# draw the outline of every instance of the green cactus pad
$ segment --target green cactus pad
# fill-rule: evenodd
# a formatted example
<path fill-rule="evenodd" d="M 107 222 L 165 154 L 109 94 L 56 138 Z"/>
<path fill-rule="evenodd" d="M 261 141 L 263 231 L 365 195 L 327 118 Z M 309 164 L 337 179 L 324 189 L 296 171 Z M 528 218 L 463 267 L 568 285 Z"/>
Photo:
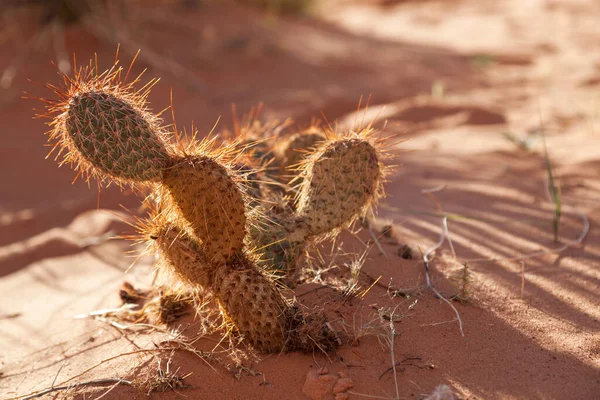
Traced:
<path fill-rule="evenodd" d="M 368 141 L 358 138 L 351 138 L 332 141 L 321 147 L 307 162 L 302 175 L 303 181 L 297 199 L 297 216 L 303 219 L 310 236 L 315 236 L 327 234 L 350 223 L 363 214 L 370 205 L 377 192 L 382 173 L 377 151 Z"/>
<path fill-rule="evenodd" d="M 68 136 L 79 153 L 97 170 L 121 181 L 131 181 L 135 182 L 156 181 L 161 178 L 161 171 L 168 166 L 170 157 L 163 139 L 160 135 L 160 129 L 146 112 L 111 94 L 100 92 L 86 92 L 79 94 L 71 99 L 68 106 L 65 124 Z"/>

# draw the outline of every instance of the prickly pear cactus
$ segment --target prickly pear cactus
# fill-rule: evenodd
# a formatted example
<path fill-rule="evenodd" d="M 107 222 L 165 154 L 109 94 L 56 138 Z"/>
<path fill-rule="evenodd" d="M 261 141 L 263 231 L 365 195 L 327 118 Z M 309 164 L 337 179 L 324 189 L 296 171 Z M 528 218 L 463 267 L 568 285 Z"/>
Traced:
<path fill-rule="evenodd" d="M 166 223 L 155 227 L 152 234 L 163 256 L 162 262 L 166 264 L 186 282 L 208 288 L 212 290 L 224 314 L 253 345 L 265 352 L 278 352 L 283 350 L 291 328 L 293 328 L 293 310 L 281 293 L 270 279 L 257 270 L 252 261 L 243 253 L 236 255 L 234 259 L 227 263 L 213 264 L 208 261 L 201 245 L 173 225 Z"/>
<path fill-rule="evenodd" d="M 359 218 L 364 216 L 383 194 L 383 183 L 385 176 L 385 168 L 382 162 L 383 153 L 373 136 L 374 130 L 368 127 L 355 132 L 351 130 L 343 135 L 313 127 L 290 136 L 275 148 L 273 153 L 282 158 L 274 163 L 286 166 L 286 171 L 279 175 L 280 185 L 288 185 L 287 193 L 293 194 L 294 199 L 272 201 L 272 197 L 265 201 L 266 226 L 251 231 L 251 236 L 257 247 L 263 249 L 263 258 L 271 265 L 289 277 L 297 271 L 301 258 L 308 246 L 325 238 L 335 236 L 342 228 L 350 225 Z M 290 162 L 291 153 L 297 157 Z M 291 181 L 285 179 L 291 175 Z"/>
<path fill-rule="evenodd" d="M 63 162 L 71 162 L 75 168 L 99 179 L 149 187 L 160 210 L 141 231 L 156 244 L 163 265 L 171 269 L 185 281 L 211 291 L 226 317 L 253 346 L 265 352 L 299 349 L 308 350 L 313 346 L 327 348 L 333 343 L 328 340 L 328 329 L 322 320 L 304 315 L 293 302 L 287 300 L 265 269 L 257 267 L 252 249 L 245 244 L 246 233 L 254 225 L 246 178 L 250 175 L 247 170 L 240 173 L 234 169 L 237 153 L 228 147 L 211 150 L 210 141 L 170 144 L 170 137 L 157 118 L 144 106 L 148 91 L 137 93 L 132 85 L 120 82 L 120 69 L 114 68 L 99 76 L 94 67 L 77 71 L 74 78 L 65 78 L 66 90 L 58 93 L 61 100 L 49 107 L 53 117 L 50 138 L 65 156 Z M 314 336 L 309 340 L 297 337 L 308 333 Z"/>
<path fill-rule="evenodd" d="M 173 161 L 171 167 L 165 170 L 163 178 L 163 183 L 169 193 L 169 199 L 164 203 L 174 205 L 176 213 L 181 215 L 188 222 L 196 237 L 203 243 L 206 256 L 214 263 L 223 263 L 243 250 L 246 231 L 246 209 L 241 185 L 237 184 L 234 172 L 213 157 L 206 155 L 184 157 Z"/>

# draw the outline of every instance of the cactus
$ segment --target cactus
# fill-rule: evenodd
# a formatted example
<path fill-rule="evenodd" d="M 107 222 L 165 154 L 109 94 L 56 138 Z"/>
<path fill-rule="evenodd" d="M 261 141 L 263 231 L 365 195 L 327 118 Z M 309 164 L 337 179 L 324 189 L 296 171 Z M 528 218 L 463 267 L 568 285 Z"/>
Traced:
<path fill-rule="evenodd" d="M 150 113 L 144 104 L 148 90 L 141 93 L 135 91 L 132 84 L 120 83 L 120 69 L 114 68 L 98 76 L 93 68 L 77 70 L 74 78 L 66 78 L 67 89 L 59 93 L 61 100 L 52 104 L 49 108 L 54 117 L 49 137 L 60 149 L 59 154 L 66 152 L 63 162 L 71 162 L 75 168 L 99 179 L 152 188 L 160 212 L 153 215 L 150 227 L 142 227 L 141 233 L 154 240 L 163 264 L 169 267 L 185 281 L 212 292 L 225 316 L 252 345 L 266 353 L 300 348 L 307 351 L 312 346 L 329 347 L 325 325 L 306 327 L 301 324 L 322 323 L 303 314 L 293 302 L 287 300 L 268 273 L 257 267 L 253 254 L 244 244 L 247 228 L 252 225 L 247 186 L 242 180 L 252 172 L 237 173 L 234 169 L 236 154 L 229 146 L 211 150 L 212 140 L 192 141 L 185 147 L 180 141 L 177 146 L 172 145 L 158 118 Z M 324 338 L 308 341 L 293 336 L 307 331 Z"/>
<path fill-rule="evenodd" d="M 383 153 L 373 138 L 373 130 L 369 127 L 343 135 L 313 127 L 302 132 L 292 135 L 273 151 L 284 158 L 279 162 L 287 167 L 287 171 L 295 173 L 291 183 L 297 182 L 295 187 L 288 190 L 295 195 L 294 203 L 286 204 L 285 200 L 275 201 L 279 206 L 271 206 L 264 212 L 268 217 L 262 229 L 255 228 L 251 233 L 257 248 L 263 249 L 264 259 L 286 275 L 291 276 L 297 271 L 300 258 L 310 244 L 325 238 L 334 236 L 342 228 L 350 225 L 357 219 L 365 215 L 370 208 L 382 195 L 382 185 L 385 175 L 385 168 L 382 163 Z M 292 164 L 287 162 L 291 153 L 304 155 L 304 159 L 295 158 Z"/>
<path fill-rule="evenodd" d="M 371 203 L 379 194 L 382 169 L 376 148 L 359 134 L 357 137 L 336 139 L 329 141 L 307 160 L 301 172 L 302 182 L 297 198 L 296 214 L 306 226 L 307 234 L 314 236 L 326 234 L 352 222 L 364 213 Z M 369 132 L 360 132 L 364 136 Z"/>
<path fill-rule="evenodd" d="M 299 349 L 328 348 L 333 345 L 324 317 L 302 311 L 299 304 L 287 299 L 273 276 L 273 269 L 293 275 L 307 246 L 319 240 L 333 235 L 365 213 L 381 194 L 384 172 L 380 151 L 370 128 L 342 135 L 314 127 L 289 138 L 274 149 L 266 139 L 254 153 L 261 161 L 244 160 L 240 152 L 249 146 L 237 128 L 238 141 L 216 148 L 213 140 L 196 141 L 195 134 L 187 145 L 163 127 L 161 120 L 146 107 L 146 99 L 154 80 L 141 91 L 134 90 L 137 79 L 128 84 L 121 82 L 121 70 L 117 66 L 98 76 L 96 67 L 76 70 L 74 78 L 65 77 L 66 89 L 62 91 L 53 87 L 61 99 L 48 107 L 52 117 L 50 139 L 64 156 L 62 163 L 69 162 L 75 169 L 99 180 L 149 188 L 158 210 L 152 214 L 148 223 L 140 227 L 140 233 L 153 242 L 161 259 L 160 264 L 174 271 L 183 281 L 212 292 L 223 314 L 252 345 L 265 352 Z M 252 165 L 270 161 L 284 171 L 296 172 L 295 189 L 278 177 L 262 178 Z M 255 133 L 280 132 L 277 123 L 264 126 L 253 123 L 246 126 Z M 271 179 L 280 179 L 275 189 L 262 185 Z M 172 135 L 177 138 L 177 143 L 171 143 Z"/>
<path fill-rule="evenodd" d="M 233 171 L 219 161 L 215 156 L 206 155 L 198 156 L 188 156 L 173 160 L 171 166 L 164 171 L 162 182 L 168 195 L 168 200 L 163 197 L 163 203 L 171 205 L 175 213 L 181 215 L 189 224 L 195 235 L 203 244 L 203 249 L 211 263 L 224 263 L 243 250 L 246 231 L 246 209 L 241 185 L 236 182 Z"/>
<path fill-rule="evenodd" d="M 115 178 L 142 182 L 159 180 L 162 169 L 168 165 L 169 155 L 161 135 L 154 134 L 158 128 L 154 120 L 146 118 L 145 112 L 124 98 L 108 93 L 93 91 L 85 91 L 71 98 L 62 127 L 56 128 L 65 133 L 65 140 L 69 140 L 78 153 L 87 154 L 86 158 L 93 167 Z"/>
<path fill-rule="evenodd" d="M 157 225 L 151 232 L 163 257 L 163 262 L 185 281 L 193 285 L 198 285 L 212 290 L 224 314 L 253 345 L 265 352 L 279 352 L 285 348 L 288 333 L 292 326 L 292 317 L 293 310 L 271 280 L 256 269 L 252 261 L 242 253 L 238 254 L 228 263 L 214 264 L 209 262 L 201 245 L 188 235 L 182 232 L 174 224 L 165 223 Z"/>

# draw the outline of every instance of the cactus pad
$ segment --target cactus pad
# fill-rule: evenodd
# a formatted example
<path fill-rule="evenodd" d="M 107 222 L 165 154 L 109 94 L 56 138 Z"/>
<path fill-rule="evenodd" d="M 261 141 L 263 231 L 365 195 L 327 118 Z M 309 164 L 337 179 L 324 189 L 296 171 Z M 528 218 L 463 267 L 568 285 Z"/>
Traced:
<path fill-rule="evenodd" d="M 255 347 L 266 352 L 278 352 L 284 350 L 286 337 L 292 309 L 271 280 L 256 269 L 255 265 L 242 254 L 237 255 L 225 264 L 212 264 L 206 260 L 200 245 L 188 235 L 171 224 L 167 223 L 155 229 L 153 234 L 163 262 L 181 278 L 186 282 L 208 289 L 214 294 L 225 317 L 231 321 L 245 338 Z"/>
<path fill-rule="evenodd" d="M 226 316 L 232 320 L 238 329 L 250 342 L 254 346 L 266 352 L 276 352 L 283 351 L 290 324 L 291 308 L 273 281 L 264 275 L 248 260 L 243 255 L 227 266 L 219 269 L 217 285 L 215 292 L 219 302 Z"/>
<path fill-rule="evenodd" d="M 98 66 L 90 62 L 88 66 L 76 69 L 73 76 L 62 75 L 64 82 L 62 87 L 47 85 L 59 98 L 59 100 L 43 100 L 47 105 L 48 113 L 40 116 L 52 118 L 51 129 L 48 133 L 49 141 L 53 143 L 52 153 L 58 149 L 56 157 L 62 156 L 62 163 L 69 163 L 87 178 L 92 176 L 104 181 L 130 184 L 155 182 L 160 180 L 162 169 L 169 165 L 170 153 L 169 136 L 163 128 L 161 119 L 149 111 L 146 104 L 147 97 L 156 80 L 150 80 L 140 91 L 135 88 L 141 76 L 128 83 L 121 80 L 122 69 L 116 64 L 106 72 L 98 73 Z"/>
<path fill-rule="evenodd" d="M 302 176 L 303 180 L 297 198 L 297 215 L 302 217 L 307 226 L 310 235 L 316 236 L 326 234 L 352 222 L 366 211 L 377 194 L 382 174 L 377 149 L 367 141 L 360 138 L 350 138 L 332 141 L 323 146 L 307 161 Z"/>
<path fill-rule="evenodd" d="M 173 224 L 153 221 L 154 227 L 151 234 L 155 241 L 161 256 L 161 261 L 180 277 L 185 282 L 195 285 L 199 285 L 205 288 L 210 288 L 214 283 L 214 270 L 207 261 L 199 243 L 192 238 Z"/>
<path fill-rule="evenodd" d="M 173 162 L 173 166 L 164 172 L 164 183 L 171 198 L 171 202 L 190 226 L 202 244 L 204 252 L 211 263 L 223 263 L 242 250 L 244 238 L 246 233 L 246 209 L 242 190 L 234 179 L 234 173 L 228 168 L 209 156 L 188 156 Z"/>
<path fill-rule="evenodd" d="M 160 136 L 160 129 L 152 125 L 152 120 L 145 118 L 145 113 L 126 101 L 108 93 L 96 92 L 85 92 L 73 97 L 68 106 L 65 127 L 72 144 L 91 165 L 104 173 L 120 180 L 140 182 L 160 180 L 161 172 L 169 163 L 169 155 L 166 149 L 165 143 Z"/>

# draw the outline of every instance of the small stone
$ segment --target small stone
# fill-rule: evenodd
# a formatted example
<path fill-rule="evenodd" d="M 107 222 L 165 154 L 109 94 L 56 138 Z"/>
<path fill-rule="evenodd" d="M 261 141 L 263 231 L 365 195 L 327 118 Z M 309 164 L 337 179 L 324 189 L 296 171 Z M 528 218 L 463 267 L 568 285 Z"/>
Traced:
<path fill-rule="evenodd" d="M 353 381 L 349 378 L 340 378 L 335 385 L 333 389 L 333 394 L 337 394 L 345 392 L 353 387 Z"/>
<path fill-rule="evenodd" d="M 337 380 L 337 378 L 331 375 L 325 374 L 320 374 L 324 368 L 317 370 L 310 370 L 307 375 L 306 380 L 302 388 L 302 392 L 312 400 L 329 400 L 333 398 L 333 388 Z"/>
<path fill-rule="evenodd" d="M 328 384 L 331 383 L 335 384 L 335 383 L 337 380 L 338 379 L 331 375 L 320 375 L 318 379 L 320 380 L 318 381 L 324 382 Z"/>

